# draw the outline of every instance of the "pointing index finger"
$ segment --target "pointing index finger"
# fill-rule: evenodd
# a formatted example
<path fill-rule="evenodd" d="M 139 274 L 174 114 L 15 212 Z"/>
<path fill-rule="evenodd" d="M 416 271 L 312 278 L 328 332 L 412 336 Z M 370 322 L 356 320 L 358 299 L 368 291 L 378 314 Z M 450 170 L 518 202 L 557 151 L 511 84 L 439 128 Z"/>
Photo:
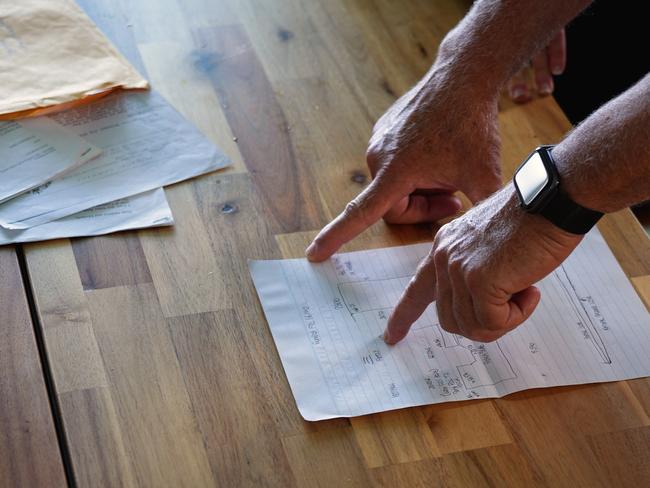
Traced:
<path fill-rule="evenodd" d="M 386 214 L 388 210 L 409 192 L 403 183 L 388 177 L 383 173 L 378 173 L 376 177 L 368 187 L 346 206 L 345 210 L 326 226 L 321 231 L 307 249 L 306 254 L 310 261 L 319 262 L 328 258 L 338 250 L 341 246 L 355 237 Z"/>
<path fill-rule="evenodd" d="M 422 314 L 430 303 L 434 301 L 436 297 L 436 272 L 434 262 L 430 255 L 421 262 L 416 274 L 411 280 L 389 318 L 387 327 L 384 333 L 384 339 L 386 343 L 391 345 L 395 344 L 401 340 L 406 336 L 412 325 Z"/>

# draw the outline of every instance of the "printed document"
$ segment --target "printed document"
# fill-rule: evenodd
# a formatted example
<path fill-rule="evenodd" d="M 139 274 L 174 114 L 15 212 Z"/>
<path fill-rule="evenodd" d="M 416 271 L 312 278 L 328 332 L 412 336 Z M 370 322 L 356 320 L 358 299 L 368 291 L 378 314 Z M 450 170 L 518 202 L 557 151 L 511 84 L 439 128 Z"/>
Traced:
<path fill-rule="evenodd" d="M 120 93 L 110 95 L 97 102 L 56 114 L 50 118 L 104 151 L 101 155 L 60 179 L 54 180 L 0 205 L 0 226 L 10 229 L 22 229 L 44 224 L 101 204 L 174 183 L 222 168 L 230 164 L 227 157 L 169 105 L 161 96 L 154 92 Z"/>
<path fill-rule="evenodd" d="M 164 190 L 160 188 L 142 194 L 118 200 L 39 226 L 24 230 L 9 230 L 0 228 L 0 245 L 82 236 L 96 236 L 131 229 L 165 226 L 173 225 L 173 217 L 165 196 Z"/>
<path fill-rule="evenodd" d="M 403 341 L 394 346 L 386 346 L 381 337 L 389 315 L 420 261 L 429 252 L 430 244 L 424 244 L 340 254 L 324 263 L 314 264 L 302 259 L 249 262 L 252 276 L 299 410 L 305 419 L 312 420 L 355 416 L 413 406 L 461 400 L 498 397 L 525 389 L 629 379 L 650 375 L 650 315 L 612 254 L 598 230 L 594 229 L 563 264 L 539 284 L 543 297 L 532 317 L 518 328 L 493 343 L 478 343 L 445 331 L 440 327 L 434 305 L 430 305 Z"/>
<path fill-rule="evenodd" d="M 58 177 L 72 170 L 100 154 L 101 150 L 93 146 L 77 135 L 52 120 L 45 118 L 35 118 L 18 121 L 0 122 L 0 203 Z"/>

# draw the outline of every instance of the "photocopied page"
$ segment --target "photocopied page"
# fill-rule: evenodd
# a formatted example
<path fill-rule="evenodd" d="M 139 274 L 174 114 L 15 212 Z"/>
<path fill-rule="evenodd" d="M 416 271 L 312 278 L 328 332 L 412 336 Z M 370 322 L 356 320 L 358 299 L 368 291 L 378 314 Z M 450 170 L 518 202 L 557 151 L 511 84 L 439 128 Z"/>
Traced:
<path fill-rule="evenodd" d="M 46 118 L 37 118 L 18 121 L 0 122 L 0 203 L 38 186 L 52 179 L 57 178 L 99 155 L 102 151 L 54 121 Z"/>
<path fill-rule="evenodd" d="M 62 178 L 50 182 L 0 205 L 0 225 L 8 229 L 23 229 L 43 224 L 101 204 L 174 183 L 222 168 L 230 164 L 228 158 L 187 121 L 156 92 L 112 94 L 97 102 L 56 114 L 52 119 L 104 151 L 101 155 Z"/>
<path fill-rule="evenodd" d="M 598 230 L 594 228 L 563 264 L 539 284 L 543 298 L 531 318 L 512 332 L 492 343 L 478 343 L 444 331 L 439 325 L 434 304 L 430 305 L 403 341 L 394 346 L 386 346 L 381 337 L 392 309 L 431 245 L 424 244 L 340 254 L 324 263 L 316 264 L 300 259 L 250 262 L 250 270 L 262 305 L 300 413 L 308 420 L 355 416 L 412 406 L 481 398 L 499 397 L 524 389 L 629 379 L 650 375 L 650 315 L 617 262 Z"/>
<path fill-rule="evenodd" d="M 131 229 L 165 226 L 173 225 L 173 217 L 163 189 L 159 188 L 142 194 L 122 199 L 92 208 L 76 214 L 39 226 L 24 230 L 9 230 L 0 228 L 0 245 L 84 236 L 96 236 Z"/>

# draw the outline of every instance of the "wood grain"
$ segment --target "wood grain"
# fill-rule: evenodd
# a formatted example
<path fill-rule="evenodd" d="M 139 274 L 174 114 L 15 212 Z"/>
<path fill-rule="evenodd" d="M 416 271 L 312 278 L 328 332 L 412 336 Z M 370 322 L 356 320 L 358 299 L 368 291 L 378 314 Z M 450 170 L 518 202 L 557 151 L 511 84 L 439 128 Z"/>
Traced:
<path fill-rule="evenodd" d="M 83 238 L 74 240 L 72 244 L 83 287 L 87 290 L 106 288 L 116 286 L 152 282 L 151 276 L 139 241 L 136 234 L 132 232 L 125 232 L 115 235 L 103 236 L 95 238 Z"/>
<path fill-rule="evenodd" d="M 444 34 L 464 15 L 468 1 L 384 0 L 175 0 L 118 2 L 82 0 L 82 5 L 175 107 L 232 157 L 234 168 L 171 187 L 167 194 L 177 222 L 174 228 L 133 232 L 103 238 L 26 245 L 27 261 L 78 485 L 116 486 L 579 486 L 648 485 L 650 477 L 645 460 L 650 422 L 650 380 L 526 391 L 497 400 L 428 406 L 356 418 L 310 423 L 301 420 L 248 272 L 247 259 L 300 257 L 313 235 L 370 182 L 363 155 L 374 121 L 426 71 Z M 571 126 L 552 99 L 544 98 L 522 107 L 502 99 L 500 109 L 504 179 L 536 144 L 558 142 Z M 604 218 L 599 227 L 642 297 L 650 304 L 650 243 L 628 210 Z M 345 247 L 344 251 L 429 241 L 436 226 L 390 226 L 379 222 Z"/>
<path fill-rule="evenodd" d="M 322 222 L 317 217 L 319 213 L 319 202 L 305 197 L 305 188 L 311 180 L 308 173 L 304 175 L 305 167 L 298 164 L 289 135 L 289 127 L 283 111 L 244 32 L 235 25 L 210 29 L 199 29 L 196 34 L 202 49 L 195 51 L 195 66 L 211 79 L 218 94 L 246 165 L 265 201 L 268 217 L 272 217 L 275 224 L 272 228 L 277 232 L 289 232 L 298 230 L 304 226 L 313 227 Z"/>
<path fill-rule="evenodd" d="M 40 360 L 16 254 L 13 248 L 0 248 L 0 461 L 0 486 L 33 487 L 65 486 L 66 481 Z"/>
<path fill-rule="evenodd" d="M 277 486 L 289 486 L 294 483 L 290 466 L 284 451 L 279 433 L 272 416 L 268 415 L 268 401 L 260 384 L 261 379 L 255 373 L 255 364 L 250 357 L 251 352 L 247 345 L 241 330 L 241 320 L 233 310 L 194 315 L 169 319 L 170 330 L 198 424 L 203 436 L 215 480 L 221 486 L 258 486 L 262 484 Z M 195 368 L 198 361 L 203 368 Z"/>

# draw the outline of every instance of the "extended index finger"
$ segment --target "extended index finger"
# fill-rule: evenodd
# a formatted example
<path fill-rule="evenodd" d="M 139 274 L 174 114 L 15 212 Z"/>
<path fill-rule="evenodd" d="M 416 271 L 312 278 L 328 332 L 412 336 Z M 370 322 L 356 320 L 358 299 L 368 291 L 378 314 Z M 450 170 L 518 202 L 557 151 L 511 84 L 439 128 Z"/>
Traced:
<path fill-rule="evenodd" d="M 333 254 L 344 244 L 355 237 L 386 214 L 391 207 L 409 193 L 409 189 L 403 183 L 380 172 L 367 188 L 346 206 L 345 210 L 326 226 L 321 231 L 307 249 L 306 254 L 310 261 L 318 262 L 327 259 Z"/>
<path fill-rule="evenodd" d="M 411 280 L 389 318 L 384 337 L 385 342 L 389 344 L 395 344 L 401 340 L 406 336 L 412 325 L 422 314 L 430 303 L 436 298 L 435 294 L 436 282 L 436 271 L 433 259 L 429 255 L 419 266 L 415 276 Z"/>

